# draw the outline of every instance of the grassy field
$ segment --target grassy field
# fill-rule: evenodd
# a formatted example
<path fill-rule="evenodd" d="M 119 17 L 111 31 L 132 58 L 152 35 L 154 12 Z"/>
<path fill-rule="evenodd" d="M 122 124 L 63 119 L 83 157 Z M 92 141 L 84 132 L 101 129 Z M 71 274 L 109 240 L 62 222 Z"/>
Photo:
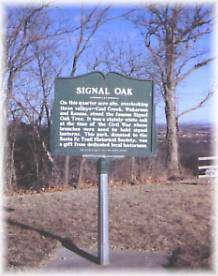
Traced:
<path fill-rule="evenodd" d="M 120 187 L 111 187 L 109 197 L 110 223 L 110 244 L 112 250 L 129 250 L 170 253 L 171 255 L 168 268 L 212 269 L 212 257 L 213 233 L 212 229 L 213 219 L 213 184 L 192 184 L 170 183 L 168 184 L 151 184 L 131 186 L 127 185 Z M 6 198 L 4 207 L 6 223 L 5 232 L 7 236 L 6 250 L 6 270 L 18 270 L 33 267 L 37 268 L 48 261 L 53 255 L 58 244 L 70 243 L 77 248 L 90 252 L 97 252 L 97 188 L 55 192 L 44 192 L 35 194 L 11 196 Z"/>

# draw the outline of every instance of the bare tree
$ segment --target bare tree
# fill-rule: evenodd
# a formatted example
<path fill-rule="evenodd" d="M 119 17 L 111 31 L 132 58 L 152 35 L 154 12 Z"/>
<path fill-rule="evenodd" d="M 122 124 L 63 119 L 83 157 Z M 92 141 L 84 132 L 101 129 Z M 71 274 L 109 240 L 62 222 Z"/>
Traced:
<path fill-rule="evenodd" d="M 212 17 L 211 6 L 196 5 L 195 7 L 184 6 L 177 4 L 172 6 L 168 5 L 152 5 L 148 7 L 143 11 L 138 10 L 135 14 L 128 18 L 140 29 L 143 36 L 145 45 L 150 55 L 152 63 L 150 74 L 154 76 L 161 89 L 162 94 L 165 104 L 165 110 L 167 126 L 167 132 L 166 136 L 167 142 L 167 153 L 168 175 L 175 178 L 180 176 L 180 165 L 178 149 L 177 124 L 176 97 L 177 86 L 193 72 L 213 61 L 206 51 L 199 50 L 200 48 L 199 41 L 212 31 L 212 25 L 213 19 Z"/>
<path fill-rule="evenodd" d="M 60 53 L 57 52 L 58 46 L 64 35 L 77 31 L 76 25 L 66 29 L 64 26 L 55 26 L 48 15 L 48 5 L 42 5 L 40 6 L 20 7 L 12 8 L 7 11 L 7 24 L 5 46 L 5 62 L 4 85 L 6 96 L 6 107 L 8 110 L 7 114 L 8 120 L 14 119 L 14 121 L 18 118 L 32 125 L 36 136 L 41 141 L 42 147 L 48 159 L 54 164 L 54 161 L 45 142 L 40 135 L 40 129 L 42 122 L 50 127 L 50 107 L 49 102 L 51 98 L 50 92 L 52 91 L 54 79 L 60 72 L 56 71 L 64 64 L 56 60 L 60 58 Z M 7 142 L 5 152 L 11 155 L 7 159 L 8 167 L 12 173 L 8 184 L 12 187 L 12 180 L 16 179 L 13 156 L 11 152 L 14 148 L 12 142 L 12 149 Z"/>
<path fill-rule="evenodd" d="M 182 116 L 201 107 L 211 96 L 213 92 L 210 92 L 194 106 L 177 115 L 176 99 L 177 87 L 194 72 L 210 63 L 212 59 L 208 50 L 203 49 L 199 42 L 202 38 L 211 33 L 213 19 L 212 17 L 211 6 L 204 6 L 186 7 L 179 5 L 170 6 L 168 5 L 152 5 L 144 9 L 133 10 L 126 18 L 132 22 L 141 32 L 147 52 L 133 49 L 127 41 L 125 44 L 113 42 L 108 41 L 103 48 L 102 52 L 96 54 L 94 62 L 90 63 L 89 67 L 94 69 L 106 71 L 115 71 L 123 74 L 140 78 L 145 78 L 152 79 L 155 84 L 156 103 L 161 99 L 157 95 L 162 95 L 165 105 L 165 110 L 167 125 L 167 157 L 168 173 L 169 177 L 178 177 L 180 174 L 180 163 L 178 149 L 178 139 L 177 135 L 178 125 L 178 119 Z M 135 167 L 134 158 L 132 158 L 131 168 Z M 132 168 L 132 179 L 134 179 L 134 173 Z"/>
<path fill-rule="evenodd" d="M 6 53 L 6 64 L 5 69 L 4 80 L 6 96 L 6 109 L 12 107 L 14 108 L 7 113 L 8 117 L 12 114 L 14 118 L 14 111 L 17 110 L 17 107 L 13 107 L 17 104 L 12 100 L 14 87 L 17 76 L 21 70 L 33 60 L 33 56 L 29 50 L 31 46 L 35 41 L 39 41 L 42 36 L 34 25 L 34 21 L 37 21 L 38 16 L 40 15 L 44 8 L 43 6 L 32 9 L 28 9 L 20 11 L 19 9 L 14 12 L 10 11 L 8 13 L 8 24 L 6 34 L 6 43 L 5 47 Z M 8 186 L 12 187 L 13 178 L 16 181 L 13 153 L 14 149 L 14 143 L 12 143 L 12 149 L 7 142 L 6 145 L 6 150 L 5 148 L 6 155 L 10 155 L 7 159 L 7 168 L 9 168 L 9 175 L 12 175 L 8 181 Z"/>
<path fill-rule="evenodd" d="M 76 44 L 74 45 L 74 49 L 72 57 L 72 63 L 71 76 L 73 77 L 76 75 L 80 59 L 84 53 L 88 48 L 94 36 L 99 29 L 108 19 L 108 15 L 109 7 L 104 8 L 100 8 L 97 6 L 91 9 L 86 9 L 86 11 L 82 5 L 80 9 L 80 14 L 79 29 L 77 35 Z M 65 173 L 64 182 L 67 186 L 69 182 L 69 169 L 70 157 L 66 155 L 65 160 Z M 85 160 L 82 156 L 80 163 L 78 181 L 78 185 L 80 184 L 83 177 L 83 173 Z"/>

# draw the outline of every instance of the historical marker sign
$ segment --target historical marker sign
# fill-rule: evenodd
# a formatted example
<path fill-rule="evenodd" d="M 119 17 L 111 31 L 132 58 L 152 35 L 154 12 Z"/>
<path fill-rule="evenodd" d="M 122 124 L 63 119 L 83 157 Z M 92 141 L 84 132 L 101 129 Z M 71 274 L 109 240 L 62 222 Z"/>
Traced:
<path fill-rule="evenodd" d="M 55 98 L 53 107 L 52 118 L 51 147 L 54 153 L 62 155 L 75 155 L 79 156 L 83 155 L 98 156 L 146 156 L 151 155 L 154 151 L 155 139 L 154 116 L 153 93 L 153 86 L 152 81 L 146 80 L 138 80 L 126 77 L 116 73 L 109 73 L 105 76 L 99 72 L 94 72 L 89 74 L 74 78 L 57 78 L 55 82 Z"/>
<path fill-rule="evenodd" d="M 153 104 L 153 86 L 152 81 L 147 81 L 132 79 L 116 73 L 109 73 L 105 76 L 99 72 L 95 72 L 86 75 L 74 78 L 57 78 L 55 82 L 55 98 L 52 113 L 51 145 L 53 153 L 63 155 L 71 155 L 95 157 L 99 157 L 99 183 L 98 204 L 99 208 L 98 217 L 98 253 L 101 264 L 105 265 L 109 263 L 109 244 L 108 199 L 108 166 L 107 157 L 126 156 L 147 156 L 153 154 L 155 149 L 154 105 Z"/>

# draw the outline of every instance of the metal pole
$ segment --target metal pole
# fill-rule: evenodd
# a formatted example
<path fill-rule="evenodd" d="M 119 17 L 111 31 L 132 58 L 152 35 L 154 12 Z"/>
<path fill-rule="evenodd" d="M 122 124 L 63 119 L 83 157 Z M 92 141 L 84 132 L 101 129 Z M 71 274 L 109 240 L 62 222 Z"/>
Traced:
<path fill-rule="evenodd" d="M 108 265 L 109 263 L 109 218 L 108 213 L 109 215 L 108 206 L 108 160 L 104 159 L 105 158 L 100 158 L 98 162 L 99 162 L 99 178 L 98 201 L 98 254 L 101 266 L 102 265 Z"/>

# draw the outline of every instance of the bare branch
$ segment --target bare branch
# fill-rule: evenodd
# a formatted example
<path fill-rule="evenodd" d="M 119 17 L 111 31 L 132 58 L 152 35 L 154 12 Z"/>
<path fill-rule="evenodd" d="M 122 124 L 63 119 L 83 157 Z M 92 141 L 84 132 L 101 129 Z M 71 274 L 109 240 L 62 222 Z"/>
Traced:
<path fill-rule="evenodd" d="M 80 19 L 81 17 L 80 24 L 80 29 L 79 36 L 77 42 L 76 48 L 74 53 L 73 60 L 72 68 L 71 72 L 71 76 L 74 76 L 77 68 L 77 64 L 80 57 L 83 53 L 88 47 L 90 41 L 93 37 L 101 25 L 103 25 L 106 21 L 106 16 L 109 9 L 109 7 L 104 8 L 104 9 L 99 12 L 97 7 L 94 7 L 89 14 L 85 15 L 84 16 L 82 8 L 81 11 Z"/>
<path fill-rule="evenodd" d="M 177 118 L 179 118 L 184 115 L 196 110 L 200 108 L 207 102 L 210 97 L 214 95 L 214 91 L 212 91 L 208 92 L 208 93 L 203 100 L 202 100 L 196 105 L 184 111 L 177 115 Z"/>
<path fill-rule="evenodd" d="M 176 83 L 178 83 L 182 81 L 190 75 L 190 74 L 206 65 L 215 60 L 213 59 L 215 58 L 209 58 L 207 59 L 206 59 L 196 64 L 187 71 L 180 76 L 176 81 Z"/>

